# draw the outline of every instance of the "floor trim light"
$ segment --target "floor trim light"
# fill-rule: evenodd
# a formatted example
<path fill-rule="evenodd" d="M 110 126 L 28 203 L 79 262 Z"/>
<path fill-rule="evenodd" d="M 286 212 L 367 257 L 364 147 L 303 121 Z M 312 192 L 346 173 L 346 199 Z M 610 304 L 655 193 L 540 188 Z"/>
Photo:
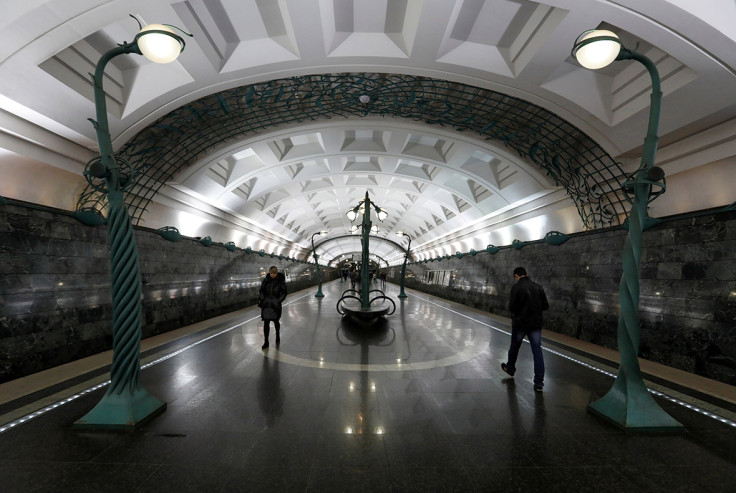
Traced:
<path fill-rule="evenodd" d="M 129 163 L 114 156 L 107 115 L 105 93 L 103 89 L 104 71 L 107 63 L 118 55 L 131 54 L 143 55 L 157 63 L 167 63 L 176 59 L 185 46 L 184 40 L 167 25 L 153 24 L 142 28 L 131 43 L 125 42 L 105 53 L 99 60 L 93 77 L 96 115 L 97 121 L 91 120 L 96 132 L 101 155 L 88 163 L 84 174 L 92 186 L 108 195 L 108 224 L 110 248 L 113 321 L 113 358 L 111 370 L 111 383 L 106 393 L 95 407 L 73 424 L 76 428 L 127 429 L 133 428 L 165 411 L 166 404 L 149 394 L 140 384 L 141 298 L 140 272 L 135 237 L 123 192 L 134 183 L 133 168 Z"/>
<path fill-rule="evenodd" d="M 591 69 L 601 68 L 616 60 L 634 60 L 642 63 L 649 73 L 652 83 L 651 101 L 647 134 L 645 138 L 640 167 L 623 186 L 631 204 L 628 220 L 628 233 L 622 254 L 623 271 L 619 291 L 621 313 L 618 320 L 617 337 L 621 363 L 617 377 L 608 393 L 588 406 L 589 410 L 625 429 L 648 431 L 682 430 L 682 425 L 663 410 L 652 397 L 644 384 L 638 359 L 640 343 L 640 333 L 638 312 L 639 300 L 639 270 L 642 236 L 648 220 L 647 208 L 649 203 L 664 192 L 664 172 L 659 168 L 654 166 L 658 140 L 657 135 L 662 95 L 658 70 L 649 58 L 624 47 L 615 33 L 605 30 L 592 30 L 581 34 L 576 41 L 571 53 L 583 67 Z M 653 193 L 653 185 L 658 187 Z"/>

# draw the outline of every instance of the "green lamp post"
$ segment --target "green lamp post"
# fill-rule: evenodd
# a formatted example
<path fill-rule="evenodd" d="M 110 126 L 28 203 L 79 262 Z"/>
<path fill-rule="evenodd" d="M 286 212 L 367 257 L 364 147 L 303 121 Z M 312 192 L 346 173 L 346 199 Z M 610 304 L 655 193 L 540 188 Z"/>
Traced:
<path fill-rule="evenodd" d="M 324 294 L 322 292 L 322 284 L 320 271 L 318 259 L 320 257 L 316 253 L 315 249 L 314 238 L 316 236 L 322 236 L 327 234 L 327 230 L 322 230 L 315 233 L 311 236 L 311 240 L 313 251 L 313 257 L 314 257 L 317 270 L 318 282 L 318 289 L 315 297 L 319 298 L 323 298 Z"/>
<path fill-rule="evenodd" d="M 372 231 L 377 233 L 377 226 L 372 225 L 370 217 L 370 210 L 372 206 L 375 210 L 379 220 L 383 221 L 387 216 L 387 212 L 371 202 L 367 191 L 365 197 L 357 206 L 347 212 L 348 219 L 352 222 L 357 218 L 358 212 L 362 210 L 363 214 L 361 238 L 362 247 L 361 264 L 361 287 L 360 292 L 361 310 L 370 311 L 369 286 L 369 238 Z"/>
<path fill-rule="evenodd" d="M 640 333 L 638 312 L 639 300 L 639 266 L 641 251 L 642 234 L 647 225 L 648 218 L 647 205 L 664 191 L 663 170 L 654 166 L 658 139 L 657 133 L 662 95 L 658 70 L 649 58 L 623 47 L 614 32 L 603 30 L 592 30 L 581 34 L 576 41 L 571 53 L 583 67 L 591 69 L 601 68 L 616 60 L 634 60 L 643 64 L 651 76 L 652 88 L 648 128 L 644 144 L 640 166 L 636 172 L 623 186 L 632 204 L 628 219 L 628 233 L 622 254 L 623 271 L 619 291 L 621 313 L 618 321 L 617 338 L 621 362 L 617 377 L 608 393 L 588 406 L 589 410 L 623 428 L 644 431 L 660 431 L 681 429 L 682 425 L 663 410 L 655 401 L 644 384 L 638 359 L 640 343 Z M 653 194 L 652 186 L 660 187 Z"/>
<path fill-rule="evenodd" d="M 410 235 L 402 231 L 397 231 L 396 235 L 400 237 L 404 236 L 410 239 L 407 247 L 402 266 L 400 281 L 400 292 L 398 298 L 402 299 L 407 297 L 404 291 L 405 277 L 407 261 L 409 257 L 410 253 L 410 247 L 412 239 Z"/>
<path fill-rule="evenodd" d="M 114 156 L 108 124 L 105 95 L 103 88 L 104 70 L 108 62 L 116 56 L 124 54 L 140 54 L 157 63 L 168 63 L 176 59 L 185 46 L 185 41 L 168 26 L 153 24 L 141 29 L 131 44 L 126 42 L 106 52 L 98 61 L 93 79 L 97 121 L 91 120 L 95 128 L 101 155 L 89 162 L 84 174 L 93 187 L 108 194 L 108 224 L 110 248 L 113 321 L 113 358 L 111 370 L 110 385 L 106 393 L 95 407 L 74 423 L 75 427 L 109 429 L 131 429 L 166 410 L 166 404 L 149 394 L 140 384 L 141 294 L 140 272 L 134 233 L 128 211 L 124 201 L 123 191 L 133 184 L 133 168 L 129 163 Z"/>

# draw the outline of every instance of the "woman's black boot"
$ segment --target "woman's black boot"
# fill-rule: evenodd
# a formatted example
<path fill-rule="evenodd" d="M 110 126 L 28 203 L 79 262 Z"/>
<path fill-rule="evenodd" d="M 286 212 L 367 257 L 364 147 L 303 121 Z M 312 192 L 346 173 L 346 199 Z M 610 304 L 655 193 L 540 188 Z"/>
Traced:
<path fill-rule="evenodd" d="M 265 341 L 263 345 L 262 344 L 262 349 L 267 349 L 269 346 L 269 336 L 270 328 L 267 326 L 265 326 L 264 329 L 264 337 Z"/>

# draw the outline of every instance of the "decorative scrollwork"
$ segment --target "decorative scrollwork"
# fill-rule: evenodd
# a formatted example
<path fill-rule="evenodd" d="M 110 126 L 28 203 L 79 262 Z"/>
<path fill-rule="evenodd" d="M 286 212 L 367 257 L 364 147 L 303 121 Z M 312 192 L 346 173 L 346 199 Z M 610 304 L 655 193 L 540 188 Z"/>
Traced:
<path fill-rule="evenodd" d="M 108 192 L 107 183 L 111 172 L 102 161 L 101 156 L 98 155 L 89 160 L 86 164 L 83 174 L 91 188 L 98 192 L 105 194 Z M 136 174 L 136 169 L 125 157 L 115 155 L 115 159 L 119 182 L 119 189 L 123 191 L 129 190 L 134 185 Z M 78 209 L 83 209 L 78 203 Z"/>
<path fill-rule="evenodd" d="M 527 101 L 494 91 L 448 81 L 409 75 L 376 73 L 310 74 L 233 88 L 201 98 L 176 109 L 140 132 L 121 148 L 120 154 L 134 162 L 140 175 L 137 193 L 125 196 L 135 224 L 142 220 L 143 213 L 155 194 L 180 171 L 201 159 L 219 145 L 282 125 L 340 117 L 376 116 L 402 118 L 474 133 L 485 139 L 496 141 L 513 150 L 522 158 L 545 173 L 559 186 L 563 187 L 576 205 L 584 226 L 594 228 L 619 225 L 627 215 L 627 203 L 621 186 L 625 178 L 623 167 L 586 134 L 554 113 Z M 106 199 L 93 179 L 78 201 L 78 207 L 104 208 Z"/>
<path fill-rule="evenodd" d="M 650 203 L 666 191 L 666 180 L 662 169 L 656 166 L 645 170 L 638 170 L 629 176 L 622 185 L 622 189 L 626 196 L 626 200 L 632 203 L 636 185 L 642 184 L 651 185 L 651 190 L 647 202 Z"/>
<path fill-rule="evenodd" d="M 361 301 L 359 297 L 354 295 L 346 295 L 344 294 L 338 301 L 336 307 L 337 312 L 341 315 L 345 315 L 346 313 L 344 309 L 342 307 L 345 301 L 349 299 L 353 299 L 360 303 Z"/>
<path fill-rule="evenodd" d="M 360 296 L 360 291 L 353 289 L 348 289 L 343 292 L 341 297 L 338 301 L 336 307 L 337 312 L 342 316 L 349 314 L 354 315 L 358 315 L 362 318 L 376 318 L 380 316 L 390 315 L 396 312 L 396 304 L 392 299 L 386 296 L 382 290 L 378 289 L 369 290 L 367 294 L 378 293 L 378 295 L 368 299 L 368 310 L 360 309 L 352 309 L 345 304 L 349 300 L 354 300 L 359 308 L 363 301 Z M 380 300 L 385 300 L 384 303 L 391 304 L 386 308 L 375 308 L 374 303 Z"/>
<path fill-rule="evenodd" d="M 395 303 L 391 298 L 384 295 L 380 295 L 370 299 L 369 304 L 371 304 L 372 305 L 375 301 L 380 300 L 385 300 L 389 302 L 391 304 L 392 308 L 384 315 L 391 315 L 395 312 L 396 308 L 396 304 Z"/>

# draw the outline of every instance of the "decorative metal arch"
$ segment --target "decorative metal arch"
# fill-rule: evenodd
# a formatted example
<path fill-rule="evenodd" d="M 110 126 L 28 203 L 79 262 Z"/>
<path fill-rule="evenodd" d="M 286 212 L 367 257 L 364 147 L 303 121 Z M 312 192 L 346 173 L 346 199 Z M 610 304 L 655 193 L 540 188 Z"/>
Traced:
<path fill-rule="evenodd" d="M 592 229 L 621 224 L 626 217 L 627 203 L 621 186 L 626 179 L 622 166 L 585 133 L 557 115 L 532 103 L 494 91 L 448 81 L 408 75 L 364 73 L 310 75 L 281 79 L 234 88 L 204 97 L 176 109 L 140 132 L 121 148 L 119 155 L 132 163 L 136 171 L 136 185 L 127 193 L 126 200 L 134 224 L 139 224 L 150 201 L 167 181 L 214 149 L 276 126 L 323 119 L 374 116 L 401 118 L 478 134 L 488 140 L 498 141 L 517 152 L 521 158 L 549 175 L 556 185 L 564 188 L 576 205 L 585 228 Z M 106 197 L 88 185 L 78 199 L 77 209 L 103 211 L 106 206 Z M 367 104 L 360 101 L 362 95 L 371 97 Z"/>
<path fill-rule="evenodd" d="M 342 239 L 349 238 L 355 240 L 360 241 L 360 236 L 352 234 L 350 235 L 342 235 L 327 239 L 315 245 L 315 252 L 320 247 L 326 245 L 324 244 L 335 242 Z M 369 235 L 370 239 L 391 244 L 404 253 L 406 250 L 400 243 L 392 239 L 373 235 Z M 374 253 L 370 253 L 385 262 L 389 266 L 389 262 L 382 257 Z M 327 265 L 328 267 L 334 261 L 334 257 Z M 412 260 L 414 257 L 412 254 L 411 256 Z M 353 253 L 360 253 L 357 251 Z"/>

